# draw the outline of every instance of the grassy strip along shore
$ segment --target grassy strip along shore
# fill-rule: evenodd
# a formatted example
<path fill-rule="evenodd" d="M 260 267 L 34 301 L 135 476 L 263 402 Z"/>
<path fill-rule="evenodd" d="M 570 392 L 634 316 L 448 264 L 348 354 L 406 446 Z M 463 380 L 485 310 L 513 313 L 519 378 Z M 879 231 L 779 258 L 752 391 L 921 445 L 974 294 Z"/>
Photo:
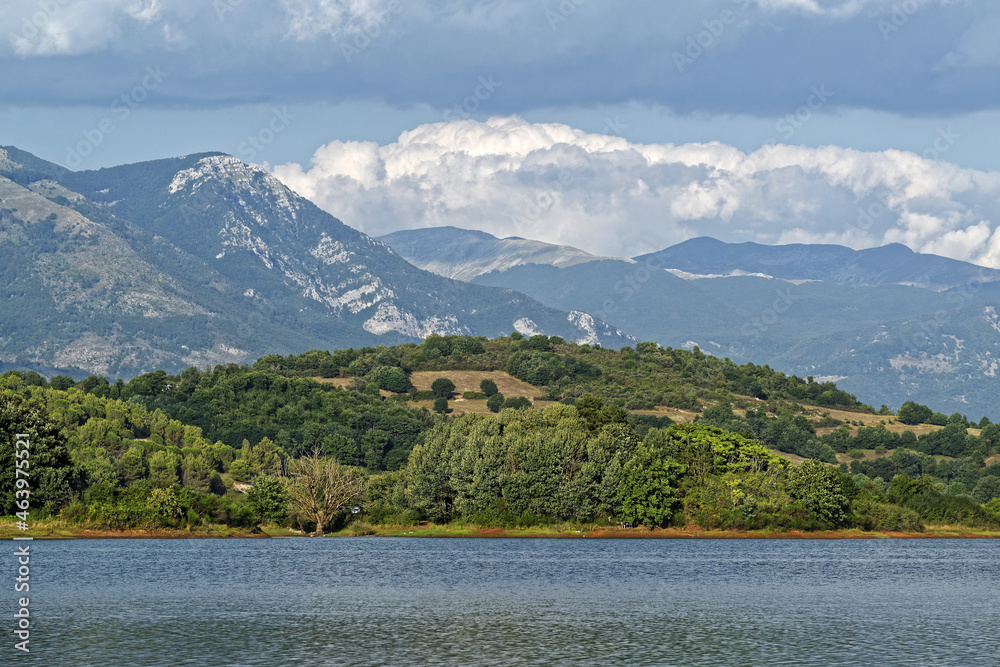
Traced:
<path fill-rule="evenodd" d="M 624 528 L 609 526 L 572 526 L 492 527 L 486 526 L 421 524 L 409 526 L 377 525 L 365 524 L 363 528 L 351 525 L 324 537 L 356 537 L 363 536 L 429 538 L 541 538 L 656 539 L 970 539 L 974 538 L 1000 539 L 1000 530 L 982 529 L 951 525 L 927 526 L 923 532 L 895 532 L 865 531 L 859 529 L 804 531 L 800 530 L 778 531 L 756 530 L 711 530 L 696 526 L 657 528 L 650 531 L 644 527 Z M 279 526 L 265 526 L 252 531 L 236 529 L 225 526 L 201 527 L 197 529 L 157 529 L 97 530 L 68 525 L 60 520 L 42 520 L 27 531 L 17 531 L 14 518 L 0 519 L 0 540 L 16 537 L 31 537 L 35 539 L 184 539 L 306 537 L 304 532 Z"/>

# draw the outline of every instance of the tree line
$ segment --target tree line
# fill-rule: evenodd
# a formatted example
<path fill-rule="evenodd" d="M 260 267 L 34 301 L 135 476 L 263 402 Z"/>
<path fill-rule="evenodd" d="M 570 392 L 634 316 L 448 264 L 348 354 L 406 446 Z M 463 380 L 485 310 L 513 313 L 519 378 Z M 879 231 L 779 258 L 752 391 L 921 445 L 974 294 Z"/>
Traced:
<path fill-rule="evenodd" d="M 30 432 L 37 443 L 34 509 L 95 527 L 221 525 L 251 527 L 263 521 L 321 531 L 346 520 L 344 501 L 332 515 L 307 511 L 302 491 L 307 474 L 337 466 L 335 479 L 347 478 L 362 489 L 352 497 L 365 521 L 400 523 L 423 521 L 517 525 L 563 521 L 774 529 L 846 527 L 893 530 L 945 517 L 958 523 L 989 525 L 1000 501 L 1000 464 L 985 464 L 1000 445 L 1000 427 L 981 419 L 979 436 L 968 433 L 973 423 L 961 415 L 948 416 L 942 429 L 918 437 L 877 426 L 858 428 L 856 436 L 837 419 L 809 420 L 800 401 L 834 405 L 857 401 L 829 384 L 785 376 L 767 369 L 645 343 L 616 352 L 541 336 L 492 339 L 435 335 L 418 344 L 262 358 L 251 366 L 224 365 L 172 375 L 160 370 L 116 383 L 97 376 L 79 379 L 20 371 L 0 375 L 0 423 L 4 434 Z M 560 404 L 536 411 L 529 399 L 503 396 L 493 381 L 484 380 L 474 398 L 486 398 L 496 417 L 446 415 L 455 384 L 442 376 L 431 387 L 436 413 L 415 407 L 410 372 L 453 369 L 504 370 L 542 382 L 540 393 Z M 661 393 L 674 386 L 703 410 L 695 425 L 673 425 L 668 418 L 628 413 L 629 398 L 656 386 Z M 864 449 L 894 451 L 890 456 L 831 467 L 836 455 Z M 14 467 L 0 460 L 0 499 L 10 513 Z M 799 454 L 816 462 L 791 468 L 770 450 Z M 321 381 L 324 376 L 353 378 L 346 388 Z M 907 406 L 899 420 L 927 417 Z M 817 426 L 836 426 L 831 434 L 817 436 Z M 13 443 L 3 443 L 2 457 L 12 457 Z"/>

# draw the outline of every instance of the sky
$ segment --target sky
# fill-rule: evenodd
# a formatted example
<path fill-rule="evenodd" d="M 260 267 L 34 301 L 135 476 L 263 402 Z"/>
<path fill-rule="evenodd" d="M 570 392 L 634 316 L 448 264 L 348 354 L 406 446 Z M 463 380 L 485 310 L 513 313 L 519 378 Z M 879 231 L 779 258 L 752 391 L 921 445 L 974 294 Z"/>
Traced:
<path fill-rule="evenodd" d="M 451 225 L 572 245 L 600 255 L 635 256 L 697 236 L 766 243 L 838 243 L 861 249 L 891 242 L 1000 269 L 1000 2 L 989 0 L 637 0 L 629 3 L 589 0 L 0 0 L 0 141 L 76 170 L 209 151 L 222 151 L 264 167 L 292 188 L 356 229 L 376 236 L 400 229 Z"/>

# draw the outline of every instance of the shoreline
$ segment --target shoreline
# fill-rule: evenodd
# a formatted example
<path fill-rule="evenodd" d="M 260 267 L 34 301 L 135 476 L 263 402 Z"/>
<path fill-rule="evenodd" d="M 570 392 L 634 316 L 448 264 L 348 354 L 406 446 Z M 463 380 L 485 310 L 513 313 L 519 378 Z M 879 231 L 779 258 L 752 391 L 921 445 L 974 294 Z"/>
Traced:
<path fill-rule="evenodd" d="M 656 529 L 634 528 L 624 529 L 610 526 L 578 527 L 545 527 L 513 528 L 423 524 L 410 526 L 372 526 L 362 534 L 349 527 L 323 535 L 330 538 L 375 537 L 447 538 L 614 539 L 839 539 L 1000 539 L 1000 532 L 959 526 L 928 526 L 926 531 L 918 533 L 896 532 L 868 532 L 857 529 L 822 531 L 756 531 L 710 530 L 695 526 Z M 0 540 L 11 540 L 15 537 L 28 537 L 34 540 L 70 539 L 252 539 L 312 537 L 295 530 L 278 527 L 263 527 L 248 531 L 227 528 L 204 530 L 170 529 L 147 529 L 103 530 L 63 526 L 43 526 L 21 533 L 5 526 L 0 527 Z"/>

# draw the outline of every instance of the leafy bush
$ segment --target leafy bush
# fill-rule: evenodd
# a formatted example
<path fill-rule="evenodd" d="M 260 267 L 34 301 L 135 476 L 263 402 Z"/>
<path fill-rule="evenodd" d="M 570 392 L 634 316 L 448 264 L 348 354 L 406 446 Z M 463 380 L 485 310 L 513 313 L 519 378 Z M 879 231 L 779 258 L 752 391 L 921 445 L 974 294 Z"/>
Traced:
<path fill-rule="evenodd" d="M 376 366 L 365 376 L 368 381 L 376 383 L 380 389 L 396 393 L 405 393 L 410 391 L 413 387 L 410 380 L 402 369 L 397 367 L 381 366 Z"/>
<path fill-rule="evenodd" d="M 640 445 L 633 456 L 624 467 L 618 493 L 622 517 L 626 522 L 643 524 L 650 529 L 659 526 L 666 526 L 671 522 L 677 502 L 676 491 L 677 477 L 685 472 L 686 467 L 665 454 L 662 448 L 649 445 Z"/>
<path fill-rule="evenodd" d="M 505 402 L 505 398 L 502 393 L 497 393 L 487 399 L 487 407 L 491 412 L 498 413 L 503 407 Z"/>
<path fill-rule="evenodd" d="M 844 525 L 849 519 L 850 499 L 855 490 L 853 479 L 847 475 L 818 461 L 807 460 L 789 471 L 787 489 L 790 496 L 802 501 L 808 511 L 827 527 L 834 528 Z"/>
<path fill-rule="evenodd" d="M 904 424 L 909 425 L 916 425 L 928 422 L 934 413 L 929 407 L 910 401 L 906 401 L 897 412 L 897 419 Z"/>
<path fill-rule="evenodd" d="M 289 516 L 289 497 L 284 481 L 275 477 L 261 475 L 255 478 L 251 487 L 246 494 L 247 501 L 258 521 L 279 524 L 285 523 Z"/>

